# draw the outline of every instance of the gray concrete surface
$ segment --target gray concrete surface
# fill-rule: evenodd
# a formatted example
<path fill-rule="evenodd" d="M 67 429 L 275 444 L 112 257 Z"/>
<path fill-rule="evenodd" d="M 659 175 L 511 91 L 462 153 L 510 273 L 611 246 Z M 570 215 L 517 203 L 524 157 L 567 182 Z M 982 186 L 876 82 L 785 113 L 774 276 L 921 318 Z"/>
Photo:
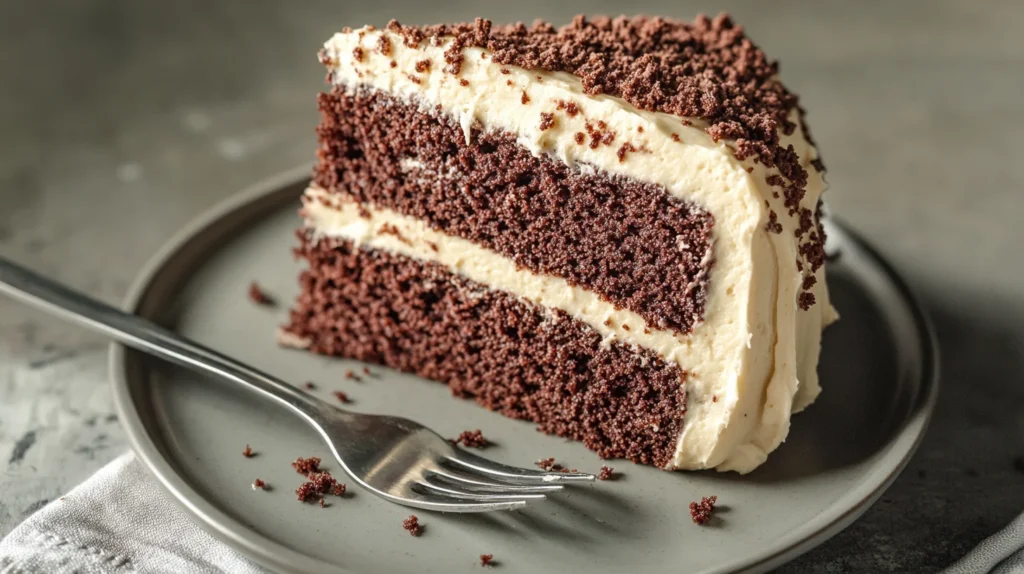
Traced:
<path fill-rule="evenodd" d="M 392 15 L 409 22 L 443 21 L 483 14 L 498 20 L 548 18 L 563 22 L 573 12 L 644 12 L 686 16 L 727 7 L 769 53 L 782 61 L 782 74 L 810 110 L 810 122 L 828 164 L 832 211 L 848 220 L 889 256 L 925 296 L 940 332 L 944 384 L 935 420 L 919 453 L 886 496 L 853 526 L 781 571 L 928 572 L 945 565 L 1024 510 L 1024 186 L 1024 4 L 1016 2 L 673 2 L 650 0 L 558 4 L 533 0 L 503 3 L 382 1 L 366 7 L 344 2 L 140 2 L 101 0 L 80 3 L 0 1 L 0 253 L 115 303 L 141 265 L 178 227 L 217 201 L 252 182 L 313 157 L 314 96 L 323 76 L 314 58 L 319 42 L 343 24 L 382 23 Z M 0 536 L 126 448 L 106 385 L 105 341 L 6 300 L 0 300 Z"/>

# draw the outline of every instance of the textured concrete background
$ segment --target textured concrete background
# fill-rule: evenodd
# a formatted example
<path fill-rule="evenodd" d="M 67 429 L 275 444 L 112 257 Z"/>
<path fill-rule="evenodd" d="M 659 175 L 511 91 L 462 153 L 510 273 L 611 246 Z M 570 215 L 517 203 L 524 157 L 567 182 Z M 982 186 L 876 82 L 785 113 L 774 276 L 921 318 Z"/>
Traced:
<path fill-rule="evenodd" d="M 885 252 L 925 296 L 940 331 L 944 384 L 935 420 L 921 450 L 895 485 L 859 522 L 783 571 L 932 571 L 950 562 L 1024 509 L 1024 170 L 1024 4 L 1017 2 L 806 2 L 564 2 L 520 0 L 494 7 L 468 0 L 428 3 L 379 0 L 368 7 L 342 2 L 143 2 L 96 0 L 85 3 L 0 0 L 0 253 L 115 303 L 145 260 L 183 223 L 241 187 L 313 158 L 314 95 L 323 77 L 314 56 L 320 42 L 342 24 L 383 23 L 392 15 L 411 23 L 489 16 L 497 20 L 547 18 L 562 22 L 577 11 L 662 13 L 682 16 L 728 8 L 768 52 L 781 60 L 783 77 L 802 97 L 829 169 L 831 207 Z M 0 535 L 126 448 L 106 383 L 105 340 L 0 299 Z"/>

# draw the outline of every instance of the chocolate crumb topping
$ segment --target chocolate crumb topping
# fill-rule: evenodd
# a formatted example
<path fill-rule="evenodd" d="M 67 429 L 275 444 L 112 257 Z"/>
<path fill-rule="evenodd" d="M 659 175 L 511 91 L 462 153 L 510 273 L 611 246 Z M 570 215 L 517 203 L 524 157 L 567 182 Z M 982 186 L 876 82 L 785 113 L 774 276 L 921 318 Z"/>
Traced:
<path fill-rule="evenodd" d="M 464 79 L 461 79 L 459 80 L 460 86 L 465 87 L 469 85 L 469 83 L 468 81 Z"/>
<path fill-rule="evenodd" d="M 717 501 L 717 496 L 703 497 L 700 502 L 690 502 L 689 509 L 692 521 L 696 524 L 701 525 L 705 525 L 710 521 Z"/>
<path fill-rule="evenodd" d="M 583 145 L 585 142 L 585 134 L 582 132 L 576 132 L 574 136 L 574 138 L 575 142 L 579 145 Z"/>
<path fill-rule="evenodd" d="M 616 153 L 618 160 L 620 163 L 624 162 L 628 153 L 633 152 L 639 151 L 639 149 L 634 146 L 630 143 L 626 142 L 619 147 Z"/>
<path fill-rule="evenodd" d="M 555 459 L 552 457 L 538 460 L 535 464 L 542 469 L 546 471 L 550 471 L 554 468 L 555 464 Z"/>
<path fill-rule="evenodd" d="M 415 63 L 415 71 L 419 73 L 423 73 L 429 71 L 431 67 L 431 63 L 429 59 L 425 59 Z"/>
<path fill-rule="evenodd" d="M 521 103 L 524 105 L 528 104 L 531 101 L 530 98 L 525 90 L 522 91 Z"/>
<path fill-rule="evenodd" d="M 574 117 L 580 113 L 580 109 L 576 103 L 572 101 L 560 100 L 556 100 L 556 109 L 561 111 L 565 111 L 569 117 Z"/>
<path fill-rule="evenodd" d="M 614 468 L 606 466 L 602 466 L 598 475 L 597 478 L 602 481 L 611 480 L 615 477 L 614 474 Z"/>
<path fill-rule="evenodd" d="M 615 132 L 609 129 L 606 123 L 599 119 L 597 122 L 585 121 L 585 128 L 591 139 L 590 148 L 595 150 L 601 145 L 611 145 L 615 138 Z"/>
<path fill-rule="evenodd" d="M 540 115 L 541 119 L 539 127 L 540 131 L 545 131 L 551 128 L 555 125 L 554 114 L 546 112 L 541 112 Z"/>
<path fill-rule="evenodd" d="M 385 35 L 379 35 L 376 46 L 377 51 L 382 55 L 387 56 L 391 54 L 391 43 L 389 37 Z"/>

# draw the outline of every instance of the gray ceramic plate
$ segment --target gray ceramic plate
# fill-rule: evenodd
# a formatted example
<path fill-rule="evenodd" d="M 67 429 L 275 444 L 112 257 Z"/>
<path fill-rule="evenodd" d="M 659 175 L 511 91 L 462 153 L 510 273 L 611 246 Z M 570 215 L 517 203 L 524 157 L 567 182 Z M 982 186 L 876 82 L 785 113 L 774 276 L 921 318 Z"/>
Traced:
<path fill-rule="evenodd" d="M 762 468 L 749 475 L 667 472 L 612 460 L 622 479 L 576 488 L 518 512 L 483 515 L 418 514 L 427 527 L 422 538 L 411 538 L 401 527 L 410 511 L 359 491 L 325 509 L 297 502 L 293 492 L 301 480 L 288 463 L 300 456 L 328 456 L 315 434 L 286 412 L 229 385 L 192 374 L 115 345 L 110 355 L 118 410 L 138 455 L 179 503 L 212 534 L 269 567 L 284 571 L 401 572 L 471 572 L 479 568 L 479 554 L 493 554 L 504 572 L 720 572 L 770 569 L 824 541 L 861 515 L 895 478 L 920 441 L 936 396 L 936 348 L 927 320 L 900 280 L 880 258 L 841 226 L 832 226 L 830 238 L 842 256 L 829 267 L 829 282 L 842 320 L 827 331 L 820 371 L 824 392 L 815 406 L 795 417 L 789 439 Z M 375 376 L 359 382 L 344 379 L 344 372 L 364 365 L 278 348 L 274 334 L 297 290 L 298 265 L 290 254 L 298 221 L 296 209 L 305 168 L 238 195 L 187 228 L 156 257 L 139 278 L 125 307 L 174 327 L 182 333 L 296 384 L 314 380 L 323 396 L 342 389 L 354 399 L 353 409 L 413 417 L 449 437 L 477 427 L 498 444 L 484 454 L 524 467 L 543 457 L 553 457 L 570 466 L 596 472 L 604 462 L 580 445 L 536 432 L 529 423 L 512 421 L 451 396 L 442 385 L 374 366 Z M 716 494 L 721 507 L 712 526 L 696 527 L 688 516 L 688 502 Z M 255 279 L 283 303 L 275 309 L 257 307 L 246 298 L 247 286 Z M 272 492 L 252 491 L 249 484 L 259 476 L 274 487 Z M 248 442 L 259 455 L 248 460 L 240 454 Z"/>

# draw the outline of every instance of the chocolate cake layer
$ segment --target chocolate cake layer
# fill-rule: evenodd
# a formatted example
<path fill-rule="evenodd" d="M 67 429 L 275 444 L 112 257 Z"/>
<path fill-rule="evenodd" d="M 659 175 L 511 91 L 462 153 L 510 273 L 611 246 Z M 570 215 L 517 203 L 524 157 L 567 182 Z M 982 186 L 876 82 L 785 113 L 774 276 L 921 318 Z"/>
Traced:
<path fill-rule="evenodd" d="M 301 276 L 302 293 L 292 313 L 287 333 L 307 342 L 313 352 L 375 362 L 448 384 L 454 395 L 474 398 L 479 404 L 513 418 L 535 421 L 544 432 L 578 440 L 605 458 L 629 458 L 635 462 L 664 466 L 671 462 L 685 412 L 684 372 L 647 351 L 612 342 L 603 344 L 599 334 L 560 311 L 544 309 L 504 292 L 490 290 L 433 264 L 379 251 L 354 248 L 351 242 L 325 238 L 315 241 L 310 231 L 301 232 L 297 254 L 309 261 L 309 269 Z"/>
<path fill-rule="evenodd" d="M 429 222 L 433 228 L 474 242 L 499 253 L 534 272 L 558 276 L 572 284 L 593 291 L 615 305 L 634 311 L 654 327 L 688 333 L 702 319 L 713 260 L 708 254 L 714 221 L 710 213 L 668 194 L 662 187 L 590 170 L 571 168 L 558 160 L 535 156 L 503 131 L 473 129 L 469 144 L 462 128 L 455 119 L 439 110 L 426 110 L 376 91 L 360 90 L 350 93 L 339 88 L 321 95 L 320 158 L 314 182 L 329 191 L 345 190 L 359 200 Z"/>

